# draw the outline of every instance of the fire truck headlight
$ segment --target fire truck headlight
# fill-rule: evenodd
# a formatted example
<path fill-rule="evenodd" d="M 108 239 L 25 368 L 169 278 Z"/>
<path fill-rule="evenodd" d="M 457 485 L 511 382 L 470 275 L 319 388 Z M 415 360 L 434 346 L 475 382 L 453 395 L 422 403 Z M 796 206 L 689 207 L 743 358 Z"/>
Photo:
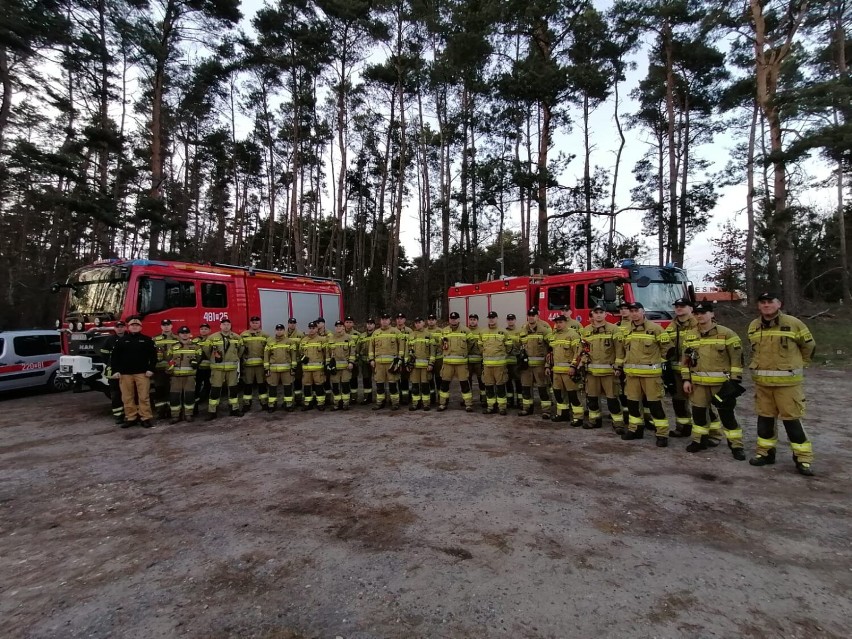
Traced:
<path fill-rule="evenodd" d="M 60 329 L 62 324 L 60 320 L 58 319 L 55 320 L 55 325 L 56 329 Z"/>
<path fill-rule="evenodd" d="M 76 326 L 76 330 L 79 331 L 83 331 L 84 327 L 84 326 L 83 322 L 77 322 Z"/>
<path fill-rule="evenodd" d="M 93 322 L 96 327 L 99 327 L 101 324 L 101 320 L 99 317 L 95 317 Z"/>

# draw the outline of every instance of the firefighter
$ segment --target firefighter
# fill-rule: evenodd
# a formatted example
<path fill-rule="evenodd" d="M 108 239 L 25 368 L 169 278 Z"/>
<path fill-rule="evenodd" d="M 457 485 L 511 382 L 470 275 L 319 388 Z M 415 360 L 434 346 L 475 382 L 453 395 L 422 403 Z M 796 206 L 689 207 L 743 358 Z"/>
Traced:
<path fill-rule="evenodd" d="M 274 335 L 268 339 L 264 350 L 264 367 L 268 392 L 268 404 L 270 413 L 276 411 L 278 407 L 278 387 L 283 385 L 283 406 L 287 412 L 292 412 L 294 408 L 293 370 L 295 365 L 295 356 L 296 350 L 290 338 L 287 337 L 287 327 L 280 323 L 275 326 Z"/>
<path fill-rule="evenodd" d="M 618 395 L 620 391 L 615 373 L 616 369 L 623 367 L 624 355 L 624 342 L 620 327 L 606 321 L 606 307 L 598 302 L 590 312 L 590 325 L 581 329 L 579 336 L 589 344 L 589 357 L 585 385 L 585 392 L 589 417 L 589 428 L 601 428 L 603 421 L 599 396 L 605 396 L 614 431 L 619 435 L 624 432 L 624 417 Z"/>
<path fill-rule="evenodd" d="M 263 411 L 268 411 L 268 394 L 265 381 L 264 358 L 264 352 L 269 337 L 261 328 L 261 318 L 257 316 L 251 316 L 249 322 L 249 328 L 240 335 L 243 346 L 243 358 L 241 367 L 243 388 L 243 394 L 242 399 L 244 412 L 250 412 L 255 391 L 257 392 L 260 405 Z"/>
<path fill-rule="evenodd" d="M 752 351 L 752 358 L 749 366 L 755 386 L 755 407 L 757 414 L 757 449 L 755 457 L 750 460 L 750 465 L 759 466 L 774 464 L 777 441 L 776 418 L 781 418 L 789 439 L 798 472 L 806 476 L 814 476 L 812 444 L 803 427 L 801 420 L 805 411 L 805 399 L 803 390 L 804 368 L 809 364 L 815 349 L 815 342 L 809 329 L 801 320 L 781 312 L 781 302 L 774 293 L 763 293 L 758 298 L 758 308 L 760 316 L 749 325 L 748 336 Z"/>
<path fill-rule="evenodd" d="M 376 403 L 372 410 L 379 410 L 387 406 L 386 395 L 386 384 L 392 410 L 400 409 L 399 385 L 399 371 L 403 365 L 404 347 L 405 340 L 396 327 L 390 326 L 390 314 L 382 313 L 380 317 L 380 326 L 374 330 L 370 339 L 369 350 L 369 358 L 370 364 L 373 369 L 376 385 Z"/>
<path fill-rule="evenodd" d="M 433 313 L 428 315 L 427 319 L 426 328 L 432 336 L 434 341 L 434 363 L 430 380 L 430 394 L 429 403 L 434 405 L 438 403 L 438 396 L 441 385 L 441 371 L 443 363 L 443 352 L 440 335 L 441 329 L 438 325 L 437 316 Z"/>
<path fill-rule="evenodd" d="M 178 343 L 172 346 L 167 353 L 168 361 L 168 371 L 171 377 L 170 384 L 170 401 L 171 425 L 180 422 L 182 410 L 186 422 L 192 422 L 195 403 L 196 372 L 202 357 L 202 351 L 198 344 L 194 342 L 191 332 L 187 326 L 183 326 L 178 331 Z"/>
<path fill-rule="evenodd" d="M 507 363 L 507 357 L 513 346 L 513 338 L 497 325 L 498 312 L 492 311 L 487 314 L 487 327 L 480 332 L 479 339 L 482 355 L 482 377 L 488 405 L 482 410 L 484 414 L 498 413 L 504 417 L 507 413 L 507 404 L 506 385 L 508 380 Z"/>
<path fill-rule="evenodd" d="M 689 399 L 683 390 L 683 358 L 685 336 L 696 330 L 696 319 L 693 315 L 693 304 L 688 298 L 679 298 L 673 302 L 675 318 L 666 329 L 671 345 L 666 355 L 666 364 L 669 369 L 668 373 L 664 372 L 664 382 L 672 396 L 672 404 L 675 415 L 675 429 L 670 432 L 670 437 L 687 437 L 691 435 L 692 421 Z"/>
<path fill-rule="evenodd" d="M 327 366 L 326 370 L 331 384 L 333 399 L 332 410 L 349 410 L 351 395 L 351 382 L 357 356 L 357 342 L 346 332 L 344 321 L 336 320 L 334 326 L 334 332 L 328 337 L 327 354 Z"/>
<path fill-rule="evenodd" d="M 618 326 L 622 339 L 622 343 L 631 325 L 629 303 L 623 300 L 618 306 L 619 310 L 620 318 Z M 619 394 L 619 400 L 622 408 L 623 422 L 625 424 L 629 423 L 629 412 L 627 400 L 625 393 L 625 381 L 623 376 L 616 375 L 616 381 Z M 646 424 L 648 424 L 649 415 L 646 415 Z"/>
<path fill-rule="evenodd" d="M 328 340 L 329 336 L 326 326 L 326 321 L 323 316 L 319 316 L 315 321 L 317 324 L 317 334 L 324 339 Z M 333 398 L 332 395 L 330 376 L 326 374 L 323 388 L 326 395 L 327 403 L 332 403 Z"/>
<path fill-rule="evenodd" d="M 560 422 L 571 421 L 573 426 L 578 427 L 583 424 L 583 406 L 579 397 L 579 385 L 577 379 L 581 363 L 580 335 L 575 329 L 568 326 L 568 318 L 561 313 L 554 318 L 555 329 L 546 336 L 547 352 L 545 359 L 545 375 L 552 379 L 552 388 L 556 406 L 556 413 L 552 417 L 549 410 L 542 410 L 542 419 Z M 569 403 L 571 408 L 571 419 L 568 415 Z"/>
<path fill-rule="evenodd" d="M 317 335 L 324 338 L 328 338 L 328 332 L 326 328 L 326 322 L 324 317 L 320 316 L 314 321 L 317 325 Z"/>
<path fill-rule="evenodd" d="M 293 317 L 288 318 L 288 327 L 285 335 L 292 348 L 293 357 L 295 361 L 293 371 L 294 399 L 295 405 L 303 405 L 303 388 L 302 371 L 300 359 L 298 355 L 299 346 L 302 338 L 304 337 L 304 333 L 298 329 L 297 320 Z"/>
<path fill-rule="evenodd" d="M 396 327 L 400 334 L 402 341 L 403 358 L 406 359 L 409 353 L 409 341 L 412 329 L 406 325 L 406 317 L 404 313 L 398 312 L 395 319 Z M 402 365 L 400 369 L 400 379 L 399 383 L 401 399 L 401 403 L 405 404 L 409 404 L 411 400 L 411 393 L 409 385 L 409 372 L 407 366 Z"/>
<path fill-rule="evenodd" d="M 572 312 L 570 307 L 566 306 L 563 310 L 563 314 L 566 318 L 566 327 L 575 330 L 579 335 L 582 325 L 579 320 L 572 317 Z"/>
<path fill-rule="evenodd" d="M 302 367 L 304 398 L 303 411 L 309 411 L 315 402 L 318 410 L 324 411 L 326 402 L 326 377 L 325 373 L 327 360 L 327 338 L 319 335 L 319 324 L 316 320 L 308 323 L 308 332 L 301 340 L 299 346 L 299 356 Z"/>
<path fill-rule="evenodd" d="M 664 392 L 661 376 L 663 356 L 670 346 L 670 336 L 659 325 L 646 319 L 643 305 L 639 302 L 632 302 L 629 307 L 631 314 L 631 324 L 624 339 L 625 356 L 623 372 L 626 378 L 625 389 L 630 414 L 628 428 L 622 435 L 623 440 L 641 439 L 644 434 L 644 421 L 639 404 L 644 401 L 650 412 L 656 432 L 656 446 L 667 447 L 669 426 L 662 404 Z"/>
<path fill-rule="evenodd" d="M 151 380 L 154 376 L 157 362 L 157 349 L 153 339 L 141 333 L 142 323 L 140 316 L 133 316 L 127 319 L 127 333 L 117 340 L 111 354 L 109 365 L 113 373 L 111 378 L 119 380 L 124 406 L 125 421 L 121 428 L 139 425 L 145 428 L 153 428 L 153 417 L 149 395 Z"/>
<path fill-rule="evenodd" d="M 441 348 L 443 352 L 443 360 L 438 412 L 447 410 L 450 396 L 450 385 L 453 380 L 458 380 L 463 401 L 467 412 L 473 412 L 473 403 L 469 377 L 468 360 L 469 350 L 477 339 L 466 326 L 462 326 L 459 313 L 451 312 L 449 316 L 449 325 L 440 331 Z"/>
<path fill-rule="evenodd" d="M 126 331 L 126 323 L 120 320 L 114 324 L 115 332 L 107 337 L 100 349 L 100 353 L 106 365 L 105 375 L 108 379 L 109 385 L 111 405 L 111 410 L 115 423 L 120 426 L 125 422 L 124 413 L 124 408 L 119 379 L 113 379 L 110 364 L 112 352 L 115 346 L 116 341 L 124 335 Z"/>
<path fill-rule="evenodd" d="M 517 357 L 520 350 L 520 345 L 519 336 L 520 330 L 516 325 L 517 318 L 513 312 L 506 315 L 506 325 L 505 332 L 511 339 L 512 344 L 506 358 L 507 364 L 507 407 L 511 408 L 516 407 L 520 407 L 522 390 L 520 379 L 520 372 L 517 365 Z"/>
<path fill-rule="evenodd" d="M 164 318 L 161 322 L 161 333 L 153 338 L 157 351 L 157 365 L 153 379 L 154 389 L 154 411 L 158 417 L 166 418 L 170 415 L 169 402 L 169 388 L 170 384 L 168 372 L 168 363 L 167 354 L 170 348 L 179 341 L 172 331 L 172 321 Z"/>
<path fill-rule="evenodd" d="M 711 442 L 711 420 L 708 414 L 712 398 L 721 391 L 723 385 L 730 380 L 740 387 L 743 371 L 743 356 L 741 339 L 733 330 L 715 323 L 712 306 L 708 303 L 698 303 L 692 311 L 696 320 L 696 328 L 685 335 L 684 356 L 682 363 L 683 391 L 690 399 L 692 406 L 692 440 L 685 450 L 692 453 L 707 449 Z M 735 414 L 736 397 L 717 409 L 730 448 L 735 459 L 744 461 L 743 435 Z"/>
<path fill-rule="evenodd" d="M 202 351 L 202 357 L 196 370 L 195 403 L 193 414 L 198 416 L 201 402 L 209 400 L 211 381 L 211 363 L 203 354 L 207 346 L 211 331 L 210 325 L 206 323 L 202 323 L 199 327 L 199 336 L 193 339 Z"/>
<path fill-rule="evenodd" d="M 361 333 L 355 329 L 355 322 L 353 316 L 346 316 L 344 319 L 344 328 L 347 335 L 349 336 L 353 346 L 355 355 L 355 362 L 351 374 L 351 378 L 350 385 L 351 389 L 350 393 L 354 398 L 355 403 L 357 403 L 358 395 L 358 380 L 362 373 L 360 349 L 360 345 Z"/>
<path fill-rule="evenodd" d="M 478 314 L 472 312 L 468 317 L 468 327 L 470 331 L 476 338 L 471 344 L 471 348 L 468 357 L 469 381 L 472 393 L 474 379 L 476 379 L 479 393 L 480 404 L 485 408 L 487 407 L 487 400 L 483 380 L 483 365 L 481 345 L 481 337 L 483 330 L 478 324 L 479 320 Z"/>
<path fill-rule="evenodd" d="M 421 407 L 423 411 L 430 411 L 430 399 L 429 395 L 430 381 L 435 360 L 435 343 L 433 334 L 426 329 L 425 322 L 422 317 L 416 317 L 414 321 L 414 328 L 409 337 L 408 343 L 409 353 L 409 360 L 407 364 L 410 370 L 411 394 L 411 403 L 409 410 L 414 411 Z"/>
<path fill-rule="evenodd" d="M 220 331 L 210 335 L 207 346 L 203 351 L 203 356 L 211 362 L 211 389 L 207 417 L 208 421 L 215 419 L 223 390 L 227 389 L 228 401 L 231 416 L 242 416 L 238 389 L 239 367 L 243 352 L 243 346 L 239 335 L 232 331 L 232 323 L 228 317 L 224 316 L 220 321 Z"/>
<path fill-rule="evenodd" d="M 362 393 L 361 405 L 368 405 L 372 404 L 373 396 L 373 368 L 370 362 L 370 344 L 372 340 L 372 336 L 376 328 L 376 324 L 374 318 L 368 318 L 365 323 L 365 331 L 360 335 L 358 347 L 363 389 Z"/>
<path fill-rule="evenodd" d="M 527 366 L 521 371 L 522 399 L 522 409 L 518 416 L 526 416 L 532 414 L 534 405 L 533 394 L 533 385 L 537 386 L 542 412 L 549 416 L 551 404 L 547 376 L 545 372 L 545 357 L 547 353 L 547 337 L 551 331 L 550 326 L 538 318 L 538 309 L 530 308 L 527 312 L 527 321 L 519 332 L 519 339 L 521 350 L 521 356 L 527 360 Z"/>

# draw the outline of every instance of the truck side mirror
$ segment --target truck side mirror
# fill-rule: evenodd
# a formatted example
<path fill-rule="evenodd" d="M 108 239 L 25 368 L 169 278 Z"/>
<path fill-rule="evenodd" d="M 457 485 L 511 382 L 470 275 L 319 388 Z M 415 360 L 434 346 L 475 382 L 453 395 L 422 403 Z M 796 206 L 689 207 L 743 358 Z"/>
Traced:
<path fill-rule="evenodd" d="M 696 294 L 694 285 L 691 281 L 687 283 L 688 297 L 692 302 L 696 302 Z"/>
<path fill-rule="evenodd" d="M 636 282 L 637 286 L 640 288 L 644 288 L 648 286 L 651 282 L 651 279 L 647 276 L 641 276 Z"/>

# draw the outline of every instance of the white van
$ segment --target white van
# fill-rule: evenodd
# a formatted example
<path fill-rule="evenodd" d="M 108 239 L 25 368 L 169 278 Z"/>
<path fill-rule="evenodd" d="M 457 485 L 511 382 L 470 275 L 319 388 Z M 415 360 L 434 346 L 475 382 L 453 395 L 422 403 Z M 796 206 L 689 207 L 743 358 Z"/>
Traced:
<path fill-rule="evenodd" d="M 70 382 L 57 376 L 61 351 L 60 332 L 53 330 L 21 330 L 19 331 L 0 331 L 0 391 L 46 386 L 51 391 L 64 391 L 70 388 Z"/>

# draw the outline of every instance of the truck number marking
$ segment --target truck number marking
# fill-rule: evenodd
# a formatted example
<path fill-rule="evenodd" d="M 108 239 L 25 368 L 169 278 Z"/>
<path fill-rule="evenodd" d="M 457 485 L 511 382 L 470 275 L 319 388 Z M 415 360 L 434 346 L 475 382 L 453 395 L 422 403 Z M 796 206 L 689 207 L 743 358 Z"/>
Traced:
<path fill-rule="evenodd" d="M 202 315 L 202 319 L 206 322 L 217 322 L 221 320 L 227 314 L 224 311 L 220 312 L 207 311 Z"/>

